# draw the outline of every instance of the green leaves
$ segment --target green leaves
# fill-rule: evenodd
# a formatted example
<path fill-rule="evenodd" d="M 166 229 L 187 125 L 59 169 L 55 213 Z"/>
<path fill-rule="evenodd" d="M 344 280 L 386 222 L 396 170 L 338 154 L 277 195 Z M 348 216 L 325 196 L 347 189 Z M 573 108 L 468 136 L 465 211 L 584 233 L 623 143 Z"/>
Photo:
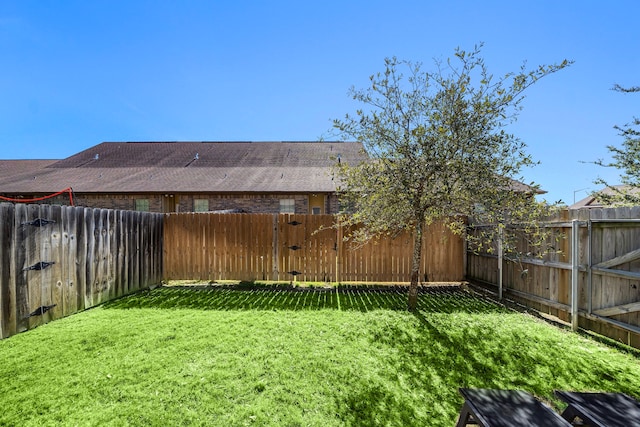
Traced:
<path fill-rule="evenodd" d="M 614 127 L 623 139 L 622 147 L 608 146 L 607 148 L 612 154 L 614 160 L 610 163 L 606 163 L 601 160 L 594 162 L 595 164 L 606 167 L 612 167 L 620 170 L 622 186 L 612 186 L 603 179 L 597 179 L 595 183 L 607 187 L 603 190 L 595 194 L 599 201 L 605 205 L 619 206 L 624 205 L 635 205 L 640 204 L 640 120 L 634 117 L 633 121 L 622 126 L 616 126 Z M 624 93 L 631 93 L 640 92 L 640 87 L 636 87 L 624 88 L 615 84 L 612 90 Z"/>
<path fill-rule="evenodd" d="M 364 105 L 355 116 L 333 121 L 341 139 L 361 141 L 372 158 L 369 163 L 339 167 L 337 171 L 344 191 L 342 197 L 344 205 L 354 207 L 356 211 L 342 219 L 345 224 L 362 224 L 354 238 L 363 240 L 381 233 L 390 233 L 447 218 L 478 215 L 475 206 L 482 204 L 485 219 L 495 221 L 529 221 L 532 213 L 539 213 L 532 189 L 522 184 L 514 185 L 513 177 L 519 177 L 522 168 L 533 164 L 524 143 L 512 134 L 504 131 L 505 125 L 517 119 L 524 91 L 540 79 L 570 65 L 566 60 L 558 65 L 542 65 L 532 70 L 521 67 L 518 73 L 509 73 L 495 80 L 481 58 L 481 44 L 470 51 L 456 49 L 453 57 L 445 62 L 435 60 L 435 70 L 429 73 L 423 72 L 420 64 L 391 57 L 386 59 L 384 72 L 372 75 L 370 88 L 352 91 L 352 96 Z M 460 221 L 450 221 L 451 228 L 460 231 Z"/>

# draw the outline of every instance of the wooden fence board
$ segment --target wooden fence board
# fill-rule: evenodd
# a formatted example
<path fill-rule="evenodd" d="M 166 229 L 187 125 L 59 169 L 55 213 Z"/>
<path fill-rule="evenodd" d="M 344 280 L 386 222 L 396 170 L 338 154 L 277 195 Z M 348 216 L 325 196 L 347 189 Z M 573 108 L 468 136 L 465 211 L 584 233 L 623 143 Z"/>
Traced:
<path fill-rule="evenodd" d="M 2 203 L 0 207 L 0 338 L 4 338 L 119 296 L 161 280 L 162 276 L 162 215 L 156 214 L 60 206 L 12 204 Z M 34 313 L 39 308 L 53 305 L 52 309 L 39 313 Z M 47 220 L 46 224 L 33 222 L 38 219 Z"/>
<path fill-rule="evenodd" d="M 130 282 L 132 285 L 132 291 L 138 289 L 140 281 L 140 253 L 139 242 L 140 212 L 135 212 L 130 212 L 130 222 L 131 226 L 128 238 L 129 256 L 129 272 Z"/>
<path fill-rule="evenodd" d="M 85 208 L 83 217 L 84 237 L 84 243 L 86 246 L 81 250 L 86 253 L 85 262 L 86 267 L 85 271 L 84 306 L 86 308 L 92 307 L 94 304 L 93 300 L 94 290 L 96 285 L 94 281 L 96 276 L 95 253 L 96 240 L 94 218 L 94 213 L 90 208 Z"/>
<path fill-rule="evenodd" d="M 40 281 L 40 304 L 30 307 L 30 312 L 42 306 L 49 306 L 53 304 L 52 295 L 52 271 L 56 266 L 56 261 L 53 257 L 51 245 L 51 235 L 57 224 L 53 223 L 43 227 L 37 227 L 34 234 L 34 244 L 37 249 L 35 255 L 41 261 L 50 262 L 55 263 L 39 271 Z M 39 210 L 38 217 L 51 220 L 51 210 L 49 205 L 41 205 Z M 40 325 L 51 321 L 51 310 L 55 310 L 56 306 L 54 308 L 46 312 L 39 316 L 35 316 L 32 320 L 36 319 Z M 32 288 L 30 292 L 37 293 L 37 290 Z"/>
<path fill-rule="evenodd" d="M 113 254 L 113 261 L 115 265 L 114 269 L 115 273 L 114 281 L 115 295 L 123 295 L 127 293 L 126 284 L 124 277 L 124 254 L 123 250 L 125 246 L 123 240 L 124 220 L 125 216 L 123 211 L 114 211 L 114 226 L 112 230 L 112 236 L 113 244 L 112 248 Z"/>
<path fill-rule="evenodd" d="M 208 221 L 209 226 L 208 241 L 210 244 L 212 249 L 209 250 L 207 259 L 209 267 L 207 271 L 211 272 L 209 279 L 212 280 L 220 280 L 222 276 L 221 275 L 220 261 L 222 254 L 220 250 L 222 247 L 221 234 L 219 231 L 219 217 L 210 218 L 213 221 Z M 165 224 L 165 231 L 168 226 L 170 224 Z"/>
<path fill-rule="evenodd" d="M 88 210 L 81 208 L 79 208 L 74 210 L 76 225 L 76 282 L 76 304 L 79 311 L 89 307 L 91 307 L 86 305 L 87 271 L 87 263 L 88 255 L 87 251 L 88 243 L 86 221 L 85 217 Z"/>
<path fill-rule="evenodd" d="M 43 278 L 46 287 L 50 288 L 49 297 L 49 304 L 55 306 L 43 315 L 43 321 L 46 323 L 51 320 L 57 319 L 63 316 L 65 308 L 65 301 L 66 287 L 63 287 L 63 276 L 66 265 L 62 245 L 63 226 L 62 207 L 58 208 L 53 208 L 45 204 L 46 210 L 42 212 L 44 218 L 48 218 L 53 221 L 50 228 L 45 229 L 46 232 L 44 241 L 46 242 L 44 259 L 49 259 L 55 262 L 51 267 L 44 270 L 45 274 Z M 43 291 L 43 300 L 46 294 Z"/>
<path fill-rule="evenodd" d="M 618 284 L 613 282 L 618 279 L 610 278 L 606 278 L 602 284 L 602 299 L 599 301 L 595 301 L 596 307 L 608 307 L 616 305 L 616 296 L 613 288 Z M 609 228 L 603 228 L 603 237 L 602 256 L 603 260 L 608 260 L 616 257 L 616 248 L 615 229 Z M 603 218 L 606 219 L 616 219 L 616 210 L 605 210 Z"/>
<path fill-rule="evenodd" d="M 141 223 L 142 212 L 133 211 L 135 212 L 131 212 L 131 232 L 129 238 L 130 242 L 129 244 L 131 249 L 130 256 L 130 267 L 129 265 L 131 283 L 133 287 L 132 291 L 140 289 L 143 277 L 142 270 L 142 241 L 141 237 L 144 230 Z"/>
<path fill-rule="evenodd" d="M 640 248 L 640 207 L 627 208 L 597 209 L 565 212 L 561 216 L 550 220 L 554 230 L 566 236 L 557 243 L 563 253 L 544 257 L 546 263 L 525 260 L 523 266 L 529 270 L 526 284 L 519 275 L 520 268 L 512 262 L 504 266 L 503 277 L 505 287 L 518 301 L 536 309 L 542 309 L 566 321 L 570 319 L 569 306 L 571 299 L 571 271 L 565 267 L 570 264 L 571 244 L 571 220 L 576 219 L 580 221 L 579 233 L 578 262 L 580 266 L 578 281 L 579 325 L 631 345 L 640 344 L 640 334 L 636 333 L 640 325 L 640 313 L 635 308 L 640 301 L 640 260 L 635 256 Z M 498 283 L 492 274 L 496 260 L 486 253 L 477 255 L 468 253 L 467 278 L 485 283 Z M 601 317 L 590 315 L 589 310 Z"/>
<path fill-rule="evenodd" d="M 234 271 L 238 272 L 239 276 L 242 276 L 241 263 L 241 257 L 242 257 L 240 244 L 239 243 L 239 228 L 237 215 L 230 215 L 231 228 L 228 231 L 228 236 L 230 243 L 229 261 L 230 269 Z"/>
<path fill-rule="evenodd" d="M 211 214 L 165 214 L 164 219 L 164 274 L 166 279 L 185 279 L 212 278 L 218 280 L 265 280 L 331 282 L 339 281 L 370 282 L 406 282 L 410 280 L 410 268 L 412 252 L 412 238 L 407 233 L 397 237 L 380 239 L 359 247 L 341 239 L 347 233 L 340 227 L 334 227 L 334 217 L 329 215 Z M 463 244 L 460 238 L 452 235 L 440 225 L 434 225 L 434 231 L 424 239 L 430 239 L 423 254 L 421 265 L 430 280 L 447 281 L 463 280 Z M 299 272 L 295 277 L 290 272 Z"/>
<path fill-rule="evenodd" d="M 43 228 L 29 225 L 25 223 L 35 221 L 41 217 L 41 205 L 27 205 L 27 218 L 22 228 L 25 234 L 25 261 L 22 267 L 24 271 L 26 294 L 26 303 L 20 316 L 27 319 L 28 329 L 35 327 L 42 324 L 42 316 L 28 316 L 39 307 L 44 304 L 42 296 L 43 288 L 48 287 L 48 284 L 42 282 L 45 269 L 37 270 L 28 269 L 41 262 L 48 262 L 52 260 L 43 258 L 42 240 Z"/>
<path fill-rule="evenodd" d="M 628 284 L 630 294 L 627 301 L 640 301 L 640 283 L 636 282 L 632 282 Z M 632 248 L 640 248 L 640 227 L 633 227 L 629 240 Z M 636 311 L 628 315 L 628 324 L 640 325 L 640 312 Z M 628 266 L 628 270 L 634 272 L 640 271 L 640 259 L 637 259 L 630 262 Z M 632 218 L 640 218 L 640 205 L 632 208 L 629 216 Z"/>
<path fill-rule="evenodd" d="M 78 279 L 76 262 L 78 262 L 77 245 L 78 233 L 77 235 L 78 218 L 77 214 L 79 210 L 72 207 L 64 207 L 62 211 L 63 215 L 64 227 L 66 238 L 63 238 L 62 249 L 63 253 L 66 246 L 67 249 L 65 284 L 67 291 L 65 295 L 66 298 L 63 316 L 68 316 L 78 311 L 78 290 L 81 282 Z"/>
<path fill-rule="evenodd" d="M 28 221 L 27 210 L 27 206 L 23 205 L 17 205 L 15 210 L 14 233 L 16 237 L 12 243 L 12 258 L 11 262 L 13 266 L 12 284 L 15 294 L 15 311 L 10 313 L 14 318 L 16 325 L 16 332 L 21 332 L 27 330 L 29 326 L 28 317 L 27 319 L 29 305 L 28 296 L 27 282 L 25 266 L 26 258 L 26 236 L 25 227 L 20 225 Z"/>
<path fill-rule="evenodd" d="M 16 231 L 14 225 L 15 210 L 8 204 L 0 204 L 0 338 L 4 338 L 16 333 L 16 321 L 15 317 L 16 307 L 16 299 L 15 280 L 13 279 L 16 275 L 14 263 L 12 261 L 16 237 Z"/>
<path fill-rule="evenodd" d="M 96 211 L 96 227 L 95 232 L 97 241 L 95 257 L 96 259 L 96 285 L 94 298 L 97 305 L 107 300 L 109 296 L 108 265 L 107 255 L 109 250 L 106 230 L 108 226 L 107 209 L 101 209 Z"/>
<path fill-rule="evenodd" d="M 630 230 L 621 228 L 613 228 L 615 235 L 611 237 L 615 240 L 615 257 L 621 257 L 635 248 L 630 245 L 636 242 L 630 242 Z M 612 280 L 612 290 L 614 303 L 616 306 L 624 304 L 629 301 L 631 295 L 630 290 L 629 281 L 621 278 L 616 278 Z M 617 211 L 616 219 L 629 219 L 630 210 L 626 209 Z M 626 313 L 615 315 L 614 318 L 625 323 L 629 323 L 629 315 Z M 617 269 L 625 271 L 629 271 L 629 263 L 615 267 Z"/>
<path fill-rule="evenodd" d="M 139 287 L 145 287 L 149 284 L 151 276 L 150 271 L 150 259 L 151 255 L 150 244 L 150 217 L 147 215 L 141 215 L 140 222 L 140 233 L 139 237 L 140 241 L 140 267 L 141 277 L 139 283 Z"/>
<path fill-rule="evenodd" d="M 201 278 L 208 280 L 212 279 L 211 269 L 212 270 L 210 262 L 211 260 L 210 253 L 207 249 L 207 243 L 211 232 L 210 229 L 212 228 L 210 221 L 207 221 L 205 216 L 201 214 L 199 220 L 202 228 L 202 232 L 200 236 L 200 241 L 199 245 L 201 253 L 200 261 L 201 271 L 202 271 Z"/>

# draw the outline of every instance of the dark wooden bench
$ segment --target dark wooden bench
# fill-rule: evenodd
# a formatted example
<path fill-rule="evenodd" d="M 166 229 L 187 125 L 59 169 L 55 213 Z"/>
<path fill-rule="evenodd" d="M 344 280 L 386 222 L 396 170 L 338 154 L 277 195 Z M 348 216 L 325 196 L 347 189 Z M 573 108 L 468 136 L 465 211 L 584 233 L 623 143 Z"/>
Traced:
<path fill-rule="evenodd" d="M 544 427 L 553 427 L 558 426 L 567 427 L 572 425 L 557 413 L 527 392 L 515 390 L 472 389 L 460 388 L 459 392 L 465 398 L 465 402 L 461 410 L 456 427 L 463 427 L 469 424 L 490 427 L 535 426 Z"/>
<path fill-rule="evenodd" d="M 557 397 L 569 405 L 562 414 L 562 417 L 572 423 L 578 419 L 582 421 L 579 425 L 597 427 L 617 427 L 640 426 L 640 403 L 636 400 L 625 394 L 621 393 L 585 393 L 579 392 L 555 391 Z"/>

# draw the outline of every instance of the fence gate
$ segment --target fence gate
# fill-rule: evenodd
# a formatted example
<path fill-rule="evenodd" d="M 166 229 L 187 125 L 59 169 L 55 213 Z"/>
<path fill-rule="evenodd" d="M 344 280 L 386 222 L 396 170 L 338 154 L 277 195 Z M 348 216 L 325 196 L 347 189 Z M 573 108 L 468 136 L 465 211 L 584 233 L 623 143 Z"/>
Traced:
<path fill-rule="evenodd" d="M 336 274 L 336 268 L 338 252 L 337 231 L 333 226 L 333 217 L 326 215 L 277 215 L 277 230 L 273 247 L 277 249 L 277 267 L 274 272 L 278 276 L 277 280 L 316 282 L 330 282 L 337 281 Z"/>

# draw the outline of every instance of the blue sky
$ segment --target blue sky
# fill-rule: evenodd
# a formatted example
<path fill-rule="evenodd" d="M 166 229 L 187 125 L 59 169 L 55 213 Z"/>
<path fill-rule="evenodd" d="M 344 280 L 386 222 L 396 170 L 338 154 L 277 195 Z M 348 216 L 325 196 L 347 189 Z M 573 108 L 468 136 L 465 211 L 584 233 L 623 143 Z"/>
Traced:
<path fill-rule="evenodd" d="M 598 175 L 616 183 L 617 171 L 581 162 L 610 157 L 606 145 L 622 143 L 612 126 L 625 123 L 640 113 L 640 95 L 624 95 L 610 90 L 614 83 L 626 86 L 640 85 L 640 1 L 437 1 L 179 1 L 2 0 L 0 10 L 0 159 L 63 158 L 104 141 L 272 141 L 315 140 L 327 134 L 333 120 L 358 108 L 346 93 L 351 86 L 365 88 L 370 75 L 382 70 L 385 56 L 423 62 L 423 70 L 432 70 L 433 58 L 447 59 L 458 46 L 466 50 L 483 41 L 486 64 L 496 76 L 518 69 L 524 60 L 531 67 L 574 59 L 573 66 L 538 82 L 528 91 L 518 123 L 510 129 L 529 145 L 529 153 L 542 164 L 524 172 L 526 180 L 540 183 L 549 201 L 562 200 L 569 204 L 586 196 Z"/>

